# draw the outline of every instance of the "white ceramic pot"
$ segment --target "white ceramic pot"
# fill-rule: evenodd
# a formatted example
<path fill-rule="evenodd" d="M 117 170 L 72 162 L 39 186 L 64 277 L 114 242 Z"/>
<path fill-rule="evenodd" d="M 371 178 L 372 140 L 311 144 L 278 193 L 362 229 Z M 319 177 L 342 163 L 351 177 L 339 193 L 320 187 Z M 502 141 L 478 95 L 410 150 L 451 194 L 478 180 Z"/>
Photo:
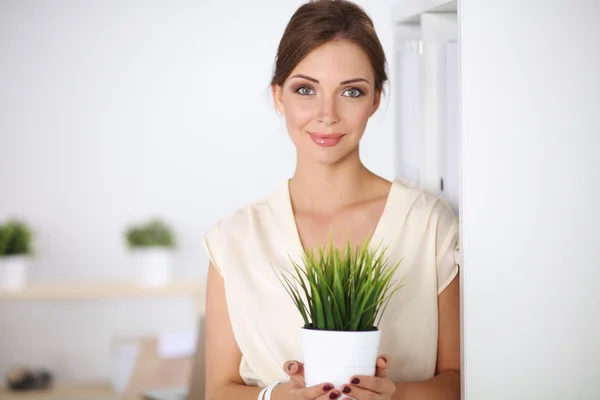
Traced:
<path fill-rule="evenodd" d="M 0 257 L 0 290 L 5 291 L 16 291 L 21 289 L 26 285 L 27 273 L 30 261 L 30 256 L 26 255 L 13 255 L 11 256 L 6 256 Z"/>
<path fill-rule="evenodd" d="M 130 254 L 132 259 L 133 269 L 133 280 L 138 284 L 144 286 L 160 286 L 169 283 L 171 277 L 172 259 L 172 250 L 160 247 L 153 247 L 151 248 L 140 248 L 132 249 Z"/>
<path fill-rule="evenodd" d="M 306 386 L 312 386 L 324 383 L 332 383 L 339 391 L 342 385 L 349 383 L 352 376 L 357 375 L 374 376 L 381 338 L 380 330 L 373 331 L 353 332 L 315 330 L 302 328 L 303 357 Z M 350 399 L 353 398 L 343 394 L 339 399 Z"/>

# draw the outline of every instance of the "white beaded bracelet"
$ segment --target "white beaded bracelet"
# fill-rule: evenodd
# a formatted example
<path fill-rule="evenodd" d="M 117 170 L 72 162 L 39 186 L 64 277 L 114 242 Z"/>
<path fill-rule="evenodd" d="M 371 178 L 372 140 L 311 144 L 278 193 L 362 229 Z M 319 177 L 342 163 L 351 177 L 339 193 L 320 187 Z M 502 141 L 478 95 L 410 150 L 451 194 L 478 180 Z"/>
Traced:
<path fill-rule="evenodd" d="M 258 399 L 256 400 L 264 400 L 264 395 L 268 388 L 269 387 L 266 387 L 262 389 L 258 396 Z"/>
<path fill-rule="evenodd" d="M 258 396 L 258 400 L 271 400 L 271 394 L 273 390 L 277 385 L 281 383 L 282 382 L 276 382 L 262 389 Z"/>

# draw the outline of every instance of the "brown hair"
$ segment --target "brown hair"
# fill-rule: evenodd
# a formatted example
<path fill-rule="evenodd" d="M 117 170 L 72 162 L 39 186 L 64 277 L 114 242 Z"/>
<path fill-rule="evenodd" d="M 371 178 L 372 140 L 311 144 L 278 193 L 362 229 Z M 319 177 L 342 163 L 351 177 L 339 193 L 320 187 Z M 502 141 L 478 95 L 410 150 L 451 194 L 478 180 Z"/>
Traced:
<path fill-rule="evenodd" d="M 315 48 L 331 40 L 342 39 L 349 40 L 363 49 L 370 59 L 375 75 L 375 89 L 382 90 L 387 80 L 385 53 L 377 35 L 372 21 L 365 11 L 353 2 L 345 0 L 312 0 L 297 9 L 288 23 L 278 48 L 271 85 L 282 85 L 299 62 Z"/>

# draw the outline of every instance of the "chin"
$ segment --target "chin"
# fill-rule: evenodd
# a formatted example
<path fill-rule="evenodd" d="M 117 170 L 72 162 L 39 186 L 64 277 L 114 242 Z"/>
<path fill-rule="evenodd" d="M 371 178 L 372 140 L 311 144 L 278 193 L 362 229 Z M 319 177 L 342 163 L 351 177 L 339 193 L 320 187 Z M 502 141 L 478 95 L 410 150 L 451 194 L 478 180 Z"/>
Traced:
<path fill-rule="evenodd" d="M 336 156 L 331 156 L 321 155 L 319 156 L 315 156 L 311 157 L 312 160 L 317 163 L 323 165 L 334 165 L 338 163 L 342 160 L 344 159 L 344 157 Z"/>
<path fill-rule="evenodd" d="M 324 165 L 331 165 L 336 164 L 348 158 L 353 152 L 354 147 L 352 148 L 333 146 L 335 147 L 326 147 L 320 148 L 311 143 L 310 145 L 305 147 L 301 155 L 303 158 L 308 159 L 316 163 Z"/>

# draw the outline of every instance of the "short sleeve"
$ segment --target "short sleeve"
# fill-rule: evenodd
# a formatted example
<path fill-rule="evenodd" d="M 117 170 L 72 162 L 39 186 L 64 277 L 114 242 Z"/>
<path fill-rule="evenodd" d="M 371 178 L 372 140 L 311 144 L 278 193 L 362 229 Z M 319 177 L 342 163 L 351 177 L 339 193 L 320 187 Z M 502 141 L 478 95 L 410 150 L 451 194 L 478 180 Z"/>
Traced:
<path fill-rule="evenodd" d="M 214 268 L 218 271 L 220 275 L 224 277 L 224 274 L 222 268 L 222 263 L 220 239 L 220 223 L 219 223 L 205 234 L 202 238 L 202 242 L 205 250 L 210 261 Z"/>
<path fill-rule="evenodd" d="M 435 207 L 433 212 L 437 214 L 436 245 L 436 260 L 438 287 L 438 295 L 442 293 L 458 274 L 460 265 L 460 251 L 459 228 L 459 223 L 452 210 L 443 200 L 439 200 Z"/>

